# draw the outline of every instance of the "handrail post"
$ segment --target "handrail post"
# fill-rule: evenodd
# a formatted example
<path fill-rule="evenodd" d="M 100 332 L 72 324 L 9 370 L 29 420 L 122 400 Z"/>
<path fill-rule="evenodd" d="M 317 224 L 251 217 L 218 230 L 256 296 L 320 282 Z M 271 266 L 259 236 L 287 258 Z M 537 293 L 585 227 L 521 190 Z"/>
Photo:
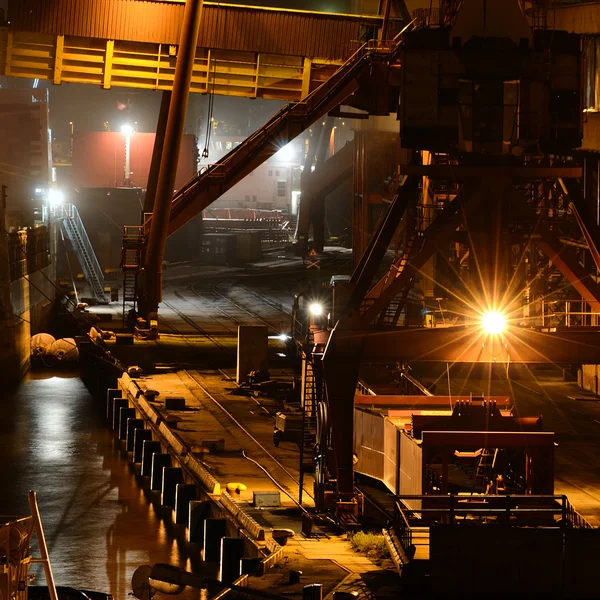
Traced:
<path fill-rule="evenodd" d="M 46 581 L 50 598 L 52 600 L 58 600 L 58 596 L 51 567 L 50 561 L 47 548 L 46 541 L 40 515 L 35 491 L 30 491 L 28 495 L 28 499 L 36 532 L 41 557 L 45 574 Z"/>

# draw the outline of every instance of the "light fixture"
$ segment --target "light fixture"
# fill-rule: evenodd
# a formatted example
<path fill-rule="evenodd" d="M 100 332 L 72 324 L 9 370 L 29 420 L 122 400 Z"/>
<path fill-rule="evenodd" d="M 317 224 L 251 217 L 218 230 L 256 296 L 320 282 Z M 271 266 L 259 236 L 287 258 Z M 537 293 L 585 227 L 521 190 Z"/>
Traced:
<path fill-rule="evenodd" d="M 483 314 L 481 322 L 482 327 L 485 333 L 495 335 L 502 333 L 506 328 L 506 320 L 505 316 L 501 313 L 497 311 L 490 311 Z"/>
<path fill-rule="evenodd" d="M 132 126 L 129 124 L 123 124 L 121 128 L 121 132 L 126 135 L 128 135 L 128 136 L 132 134 L 134 130 Z"/>
<path fill-rule="evenodd" d="M 48 201 L 50 206 L 53 207 L 62 204 L 64 201 L 64 195 L 61 191 L 54 189 L 50 189 L 48 192 Z"/>
<path fill-rule="evenodd" d="M 312 303 L 309 307 L 309 309 L 310 313 L 314 316 L 319 316 L 323 314 L 323 308 L 321 304 L 317 303 Z"/>

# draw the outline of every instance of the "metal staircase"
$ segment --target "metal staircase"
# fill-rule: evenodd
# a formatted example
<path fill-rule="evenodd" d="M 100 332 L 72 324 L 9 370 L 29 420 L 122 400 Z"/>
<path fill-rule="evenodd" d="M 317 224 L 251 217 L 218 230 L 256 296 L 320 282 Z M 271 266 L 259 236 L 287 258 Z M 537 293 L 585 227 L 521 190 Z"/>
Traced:
<path fill-rule="evenodd" d="M 88 236 L 84 225 L 77 209 L 73 204 L 62 204 L 53 208 L 53 216 L 56 221 L 60 222 L 64 232 L 71 242 L 74 249 L 77 255 L 85 277 L 91 289 L 95 301 L 99 304 L 107 304 L 109 301 L 104 290 L 104 275 Z"/>
<path fill-rule="evenodd" d="M 425 241 L 423 235 L 415 234 L 408 237 L 402 254 L 393 262 L 388 271 L 371 290 L 361 306 L 361 313 L 364 314 L 385 291 L 393 281 L 403 275 L 412 258 L 421 251 Z M 381 312 L 378 323 L 384 325 L 396 325 L 399 317 L 406 303 L 406 298 L 409 290 L 405 290 L 402 294 L 392 298 L 386 309 Z"/>
<path fill-rule="evenodd" d="M 401 44 L 400 35 L 390 42 L 380 42 L 373 40 L 363 45 L 328 79 L 315 90 L 298 102 L 287 105 L 279 111 L 263 126 L 219 161 L 199 173 L 184 185 L 174 196 L 172 201 L 169 231 L 169 236 L 203 210 L 219 197 L 316 121 L 343 102 L 358 89 L 360 75 L 367 72 L 374 61 L 389 63 L 397 59 Z M 147 220 L 146 227 L 151 223 Z"/>

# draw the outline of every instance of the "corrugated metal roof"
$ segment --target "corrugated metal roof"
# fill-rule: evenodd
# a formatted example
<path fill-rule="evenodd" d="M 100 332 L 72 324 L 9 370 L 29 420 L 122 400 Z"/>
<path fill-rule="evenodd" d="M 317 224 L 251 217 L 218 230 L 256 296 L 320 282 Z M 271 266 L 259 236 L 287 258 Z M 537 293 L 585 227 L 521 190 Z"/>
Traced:
<path fill-rule="evenodd" d="M 206 48 L 234 50 L 335 59 L 343 59 L 357 47 L 365 27 L 373 26 L 381 20 L 376 17 L 331 14 L 205 3 L 199 45 Z M 177 44 L 185 5 L 181 3 L 135 0 L 9 0 L 8 17 L 14 30 L 40 32 L 50 34 L 169 44 Z"/>

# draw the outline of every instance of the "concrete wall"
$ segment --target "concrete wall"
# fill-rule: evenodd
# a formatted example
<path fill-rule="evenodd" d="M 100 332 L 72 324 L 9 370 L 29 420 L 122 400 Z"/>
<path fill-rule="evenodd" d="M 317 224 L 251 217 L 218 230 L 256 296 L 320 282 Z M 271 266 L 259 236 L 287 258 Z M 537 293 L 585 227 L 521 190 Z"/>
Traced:
<path fill-rule="evenodd" d="M 265 326 L 238 326 L 238 333 L 237 364 L 237 372 L 236 379 L 237 383 L 242 383 L 248 381 L 248 373 L 255 370 L 268 371 L 268 328 Z"/>
<path fill-rule="evenodd" d="M 400 458 L 399 481 L 399 491 L 400 495 L 419 495 L 423 493 L 422 454 L 422 448 L 416 444 L 414 440 L 404 432 L 400 432 Z M 409 508 L 416 509 L 421 508 L 421 500 L 416 501 L 404 501 Z"/>
<path fill-rule="evenodd" d="M 600 531 L 589 529 L 558 529 L 451 526 L 437 526 L 430 529 L 430 553 L 432 597 L 449 598 L 588 598 L 597 597 L 600 584 L 600 574 L 593 561 L 600 550 Z"/>
<path fill-rule="evenodd" d="M 581 367 L 578 384 L 584 389 L 593 392 L 594 394 L 598 394 L 598 378 L 600 374 L 600 365 L 592 364 L 585 364 Z"/>
<path fill-rule="evenodd" d="M 585 149 L 596 150 L 600 150 L 600 112 L 584 112 L 583 137 L 582 147 Z"/>

